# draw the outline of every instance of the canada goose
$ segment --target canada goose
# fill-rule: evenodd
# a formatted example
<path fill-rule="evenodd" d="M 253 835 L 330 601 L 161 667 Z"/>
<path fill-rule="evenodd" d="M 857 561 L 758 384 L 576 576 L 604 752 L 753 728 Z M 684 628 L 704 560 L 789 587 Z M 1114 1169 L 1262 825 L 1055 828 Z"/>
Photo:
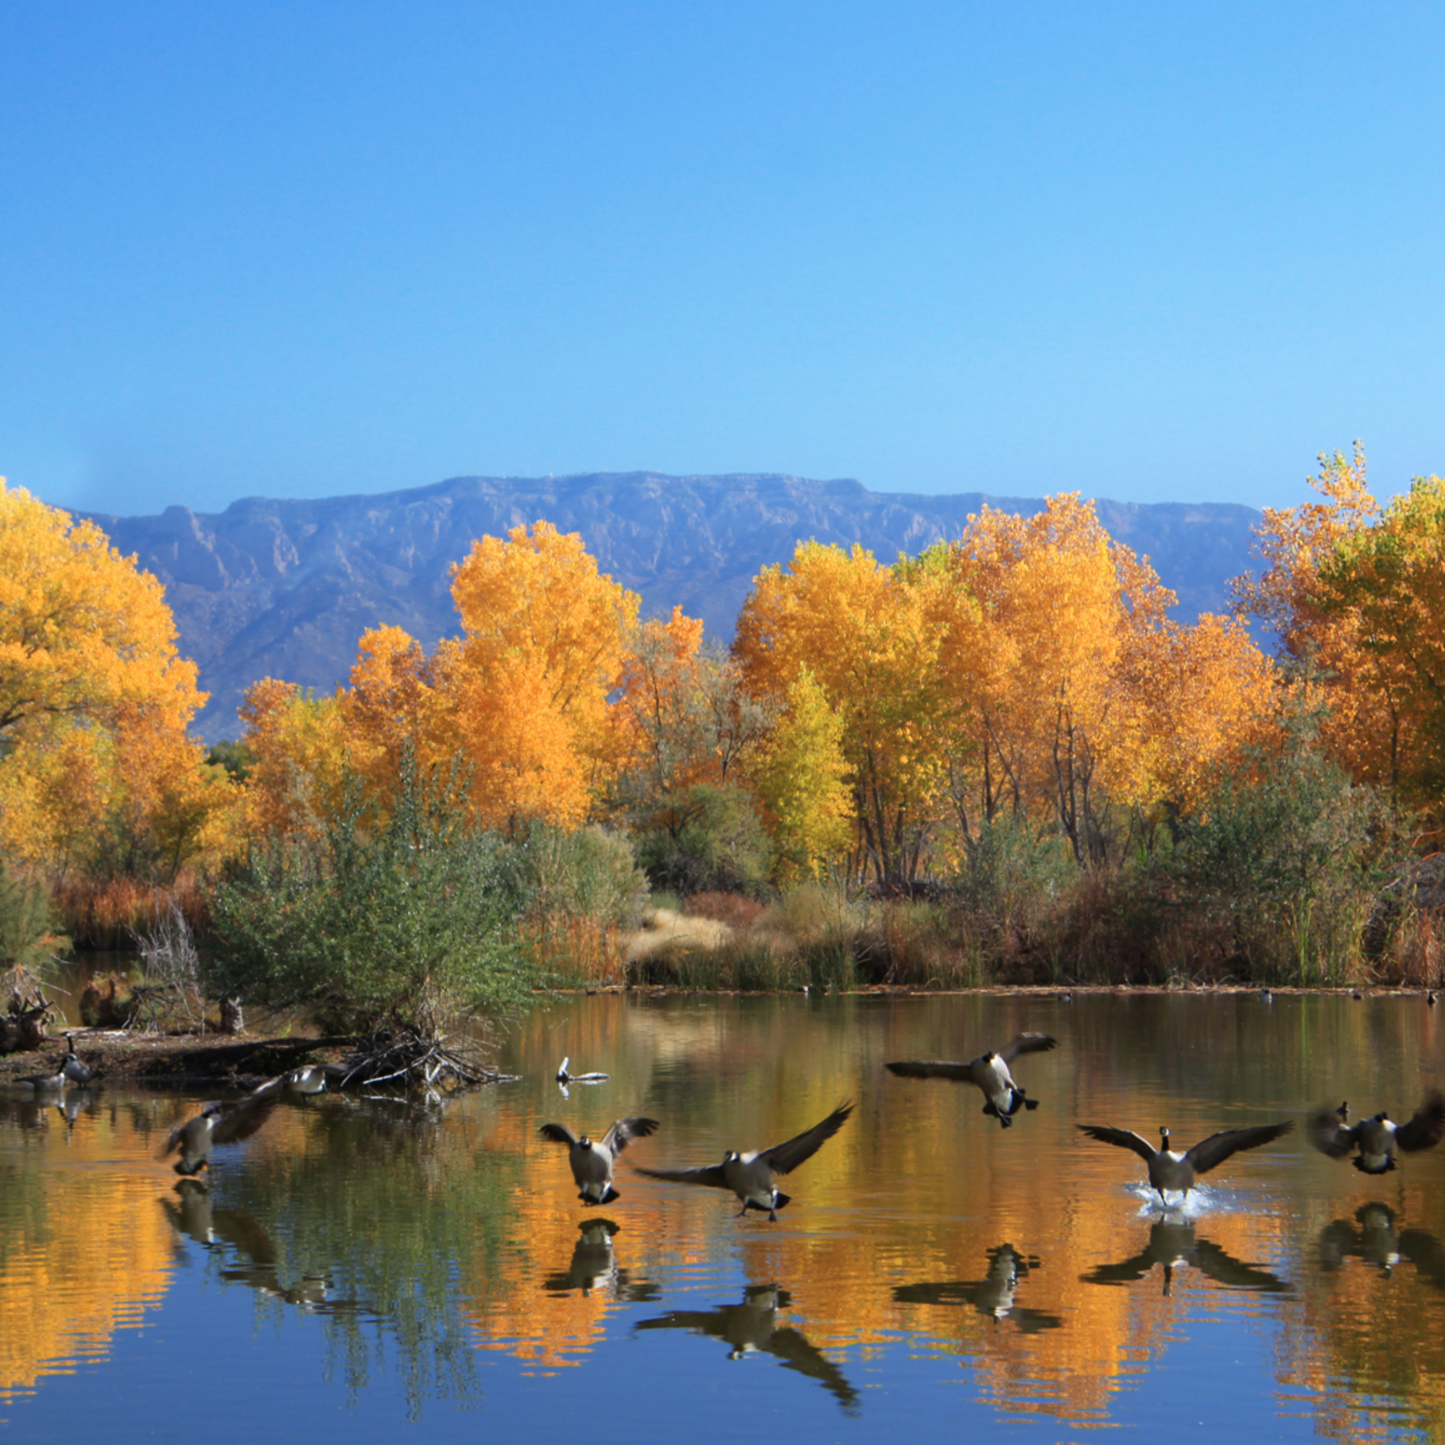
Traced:
<path fill-rule="evenodd" d="M 651 1136 L 659 1126 L 658 1121 L 644 1117 L 630 1117 L 615 1121 L 600 1141 L 594 1143 L 586 1135 L 576 1136 L 564 1125 L 550 1123 L 540 1126 L 539 1133 L 546 1140 L 567 1145 L 572 1173 L 580 1191 L 577 1198 L 587 1205 L 607 1204 L 620 1196 L 612 1186 L 614 1161 L 632 1139 Z"/>
<path fill-rule="evenodd" d="M 775 1175 L 786 1175 L 812 1156 L 826 1140 L 838 1132 L 853 1110 L 852 1102 L 845 1102 L 812 1128 L 788 1141 L 765 1149 L 744 1153 L 728 1150 L 721 1164 L 687 1170 L 637 1169 L 638 1173 L 661 1180 L 707 1186 L 731 1190 L 742 1202 L 741 1217 L 749 1208 L 767 1212 L 770 1220 L 776 1221 L 776 1210 L 790 1202 L 790 1196 L 778 1191 L 773 1181 Z"/>
<path fill-rule="evenodd" d="M 312 1096 L 326 1091 L 327 1072 L 326 1066 L 313 1064 L 298 1067 L 281 1076 L 282 1086 L 288 1092 L 304 1096 Z"/>
<path fill-rule="evenodd" d="M 68 1081 L 63 1060 L 52 1074 L 25 1076 L 15 1080 L 15 1086 L 23 1092 L 37 1096 L 52 1096 L 62 1094 Z"/>
<path fill-rule="evenodd" d="M 1013 1115 L 1022 1107 L 1031 1110 L 1038 1108 L 1038 1101 L 1027 1097 L 1011 1076 L 1009 1064 L 1022 1054 L 1052 1050 L 1058 1041 L 1044 1033 L 1026 1032 L 1019 1034 L 1002 1050 L 990 1051 L 967 1063 L 902 1061 L 886 1063 L 885 1067 L 896 1076 L 914 1078 L 940 1078 L 973 1083 L 983 1092 L 986 1102 L 982 1112 L 998 1118 L 1001 1127 L 1010 1127 Z"/>
<path fill-rule="evenodd" d="M 574 1074 L 569 1072 L 570 1057 L 564 1057 L 557 1071 L 556 1079 L 559 1084 L 564 1086 L 571 1083 L 597 1083 L 608 1080 L 610 1076 L 605 1073 L 593 1072 Z"/>
<path fill-rule="evenodd" d="M 1263 987 L 1260 992 L 1261 1000 L 1266 1003 L 1272 1003 L 1274 999 L 1273 991 L 1267 987 Z"/>
<path fill-rule="evenodd" d="M 1428 1007 L 1435 1007 L 1437 1000 L 1437 995 L 1435 990 L 1432 989 L 1427 992 L 1426 1002 Z"/>
<path fill-rule="evenodd" d="M 1345 1158 L 1358 1149 L 1351 1162 L 1357 1170 L 1374 1176 L 1397 1168 L 1396 1151 L 1416 1152 L 1437 1146 L 1445 1136 L 1445 1097 L 1433 1090 L 1408 1122 L 1397 1126 L 1384 1111 L 1351 1127 L 1348 1122 L 1347 1100 L 1335 1111 L 1318 1111 L 1310 1120 L 1310 1138 L 1315 1147 L 1331 1158 Z"/>
<path fill-rule="evenodd" d="M 1236 1152 L 1261 1146 L 1289 1132 L 1293 1127 L 1292 1120 L 1280 1123 L 1217 1132 L 1183 1153 L 1169 1148 L 1170 1132 L 1167 1127 L 1160 1127 L 1161 1145 L 1157 1150 L 1136 1132 L 1104 1126 L 1077 1125 L 1080 1130 L 1096 1140 L 1132 1150 L 1147 1162 L 1150 1185 L 1160 1193 L 1161 1203 L 1166 1203 L 1166 1192 L 1179 1192 L 1186 1196 L 1199 1176 L 1210 1171 Z"/>
<path fill-rule="evenodd" d="M 211 1103 L 201 1113 L 174 1128 L 156 1157 L 161 1158 L 179 1148 L 179 1157 L 174 1166 L 175 1172 L 184 1176 L 194 1176 L 210 1164 L 213 1146 L 242 1140 L 254 1134 L 269 1118 L 280 1098 L 274 1079 L 234 1104 Z"/>
<path fill-rule="evenodd" d="M 61 1067 L 67 1078 L 78 1085 L 90 1085 L 100 1080 L 102 1076 L 101 1071 L 83 1062 L 76 1053 L 73 1035 L 67 1031 L 64 1035 L 67 1043 L 67 1053 L 62 1063 Z"/>

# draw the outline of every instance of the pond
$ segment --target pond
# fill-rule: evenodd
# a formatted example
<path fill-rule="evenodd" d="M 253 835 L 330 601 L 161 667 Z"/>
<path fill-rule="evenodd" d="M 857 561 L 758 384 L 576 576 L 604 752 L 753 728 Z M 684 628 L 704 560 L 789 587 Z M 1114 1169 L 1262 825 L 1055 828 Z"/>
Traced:
<path fill-rule="evenodd" d="M 217 1149 L 208 1189 L 177 1178 L 155 1151 L 203 1097 L 109 1089 L 48 1105 L 0 1101 L 0 1435 L 118 1441 L 195 1436 L 215 1441 L 514 1439 L 715 1440 L 781 1432 L 789 1441 L 1081 1440 L 1100 1427 L 1127 1427 L 1135 1438 L 1440 1439 L 1445 1433 L 1445 1148 L 1405 1156 L 1396 1172 L 1371 1178 L 1307 1148 L 1302 1126 L 1321 1104 L 1406 1117 L 1442 1076 L 1442 1013 L 1418 997 L 1220 996 L 651 997 L 633 994 L 559 1001 L 534 1013 L 504 1041 L 500 1062 L 523 1079 L 430 1105 L 326 1095 L 281 1107 L 249 1141 Z M 628 1167 L 687 1168 L 792 1137 L 850 1099 L 857 1107 L 843 1128 L 783 1182 L 792 1199 L 773 1223 L 723 1191 L 651 1180 Z M 1076 1123 L 1113 1125 L 1190 1144 L 1217 1130 L 1288 1119 L 1295 1132 L 1223 1163 L 1179 1206 L 1162 1211 L 1135 1154 L 1085 1138 Z M 973 1086 L 887 1075 L 890 1059 L 967 1059 L 1027 1028 L 1057 1036 L 1058 1048 L 1017 1059 L 1016 1078 L 1041 1105 L 1001 1129 Z M 624 1114 L 660 1120 L 618 1163 L 615 1201 L 595 1209 L 578 1202 L 564 1149 L 537 1136 L 544 1121 L 597 1135 Z M 563 1056 L 610 1079 L 563 1093 L 553 1078 Z"/>

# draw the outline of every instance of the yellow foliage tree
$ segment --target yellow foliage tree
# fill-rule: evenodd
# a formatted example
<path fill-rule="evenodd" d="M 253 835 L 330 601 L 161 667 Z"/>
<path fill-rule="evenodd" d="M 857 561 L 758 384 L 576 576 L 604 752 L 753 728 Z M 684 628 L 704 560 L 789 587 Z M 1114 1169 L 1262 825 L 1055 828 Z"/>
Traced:
<path fill-rule="evenodd" d="M 351 687 L 339 696 L 341 720 L 351 766 L 366 781 L 373 797 L 385 804 L 400 777 L 403 755 L 410 748 L 420 768 L 431 768 L 453 757 L 462 745 L 455 715 L 454 680 L 447 671 L 456 650 L 443 647 L 429 658 L 421 644 L 398 627 L 386 626 L 364 632 L 358 644 L 358 660 L 350 672 Z"/>
<path fill-rule="evenodd" d="M 202 748 L 186 737 L 186 728 L 205 696 L 197 691 L 195 665 L 175 652 L 176 628 L 159 583 L 111 547 L 103 532 L 0 481 L 0 737 L 5 744 L 0 770 L 0 838 L 12 853 L 59 881 L 76 868 L 109 875 L 128 872 L 155 880 L 172 879 L 181 865 L 220 844 L 219 820 L 234 806 L 234 792 L 224 777 L 204 766 Z"/>
<path fill-rule="evenodd" d="M 787 569 L 767 566 L 758 576 L 740 614 L 734 650 L 751 690 L 782 704 L 802 673 L 807 669 L 843 724 L 843 752 L 848 764 L 860 867 L 866 867 L 881 881 L 900 884 L 917 876 L 940 816 L 944 738 L 949 731 L 951 708 L 938 680 L 938 634 L 929 624 L 931 577 L 913 584 L 856 545 L 851 552 L 810 541 L 799 544 Z"/>
<path fill-rule="evenodd" d="M 1071 493 L 1047 498 L 1043 512 L 1026 519 L 985 507 L 947 552 L 954 589 L 945 599 L 943 669 L 961 715 L 970 718 L 976 745 L 971 766 L 955 774 L 952 792 L 966 839 L 977 819 L 991 820 L 1003 809 L 1058 825 L 1080 861 L 1103 859 L 1109 846 L 1104 811 L 1115 802 L 1140 810 L 1193 785 L 1227 740 L 1237 739 L 1244 713 L 1255 705 L 1267 666 L 1242 629 L 1210 618 L 1190 630 L 1169 622 L 1166 610 L 1175 600 L 1145 560 L 1111 539 L 1091 504 Z M 1219 707 L 1217 726 L 1203 726 L 1189 711 L 1198 706 Z"/>
<path fill-rule="evenodd" d="M 609 696 L 621 683 L 628 643 L 636 623 L 639 598 L 599 571 L 577 534 L 563 534 L 541 520 L 533 528 L 515 527 L 506 541 L 488 536 L 475 542 L 469 557 L 453 569 L 453 595 L 465 632 L 460 642 L 438 648 L 448 677 L 461 741 L 473 769 L 472 795 L 479 817 L 487 824 L 511 828 L 530 816 L 569 826 L 583 821 L 596 793 L 617 766 L 617 741 L 610 717 Z"/>
<path fill-rule="evenodd" d="M 778 882 L 787 883 L 820 876 L 830 860 L 847 850 L 852 834 L 852 798 L 848 783 L 849 767 L 843 751 L 845 724 L 810 671 L 804 668 L 789 685 L 785 707 L 753 772 L 777 850 Z"/>
<path fill-rule="evenodd" d="M 1320 454 L 1320 474 L 1309 483 L 1325 500 L 1289 509 L 1266 509 L 1256 548 L 1265 564 L 1262 574 L 1238 579 L 1233 586 L 1237 611 L 1260 619 L 1279 639 L 1301 707 L 1325 707 L 1319 735 L 1327 750 L 1358 780 L 1390 787 L 1397 782 L 1402 735 L 1397 680 L 1383 655 L 1370 652 L 1362 640 L 1359 615 L 1349 606 L 1332 607 L 1320 587 L 1320 569 L 1351 538 L 1366 532 L 1380 517 L 1379 505 L 1368 490 L 1366 457 L 1357 442 L 1352 456 Z"/>
<path fill-rule="evenodd" d="M 1370 665 L 1357 671 L 1358 683 L 1374 691 L 1376 707 L 1392 720 L 1387 776 L 1392 790 L 1406 803 L 1438 810 L 1445 801 L 1445 480 L 1434 476 L 1415 479 L 1409 494 L 1395 497 L 1376 525 L 1347 531 L 1323 560 L 1310 599 L 1337 626 L 1348 626 L 1353 640 Z"/>
<path fill-rule="evenodd" d="M 39 502 L 23 489 L 8 488 L 0 477 L 0 735 L 13 734 L 23 723 L 48 716 L 80 717 L 108 726 L 113 709 L 122 702 L 163 711 L 184 726 L 206 699 L 196 689 L 196 665 L 176 655 L 176 627 L 158 581 L 114 550 L 99 527 Z"/>
<path fill-rule="evenodd" d="M 244 741 L 249 757 L 247 795 L 250 828 L 255 831 L 304 836 L 314 835 L 339 801 L 346 756 L 344 721 L 336 698 L 312 698 L 296 685 L 267 677 L 249 687 L 239 714 L 247 726 Z"/>

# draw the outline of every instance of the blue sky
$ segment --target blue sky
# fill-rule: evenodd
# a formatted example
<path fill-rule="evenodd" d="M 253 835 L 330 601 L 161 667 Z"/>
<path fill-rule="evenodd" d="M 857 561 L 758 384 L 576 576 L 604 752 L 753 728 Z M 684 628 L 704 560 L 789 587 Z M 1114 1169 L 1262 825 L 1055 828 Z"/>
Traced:
<path fill-rule="evenodd" d="M 0 76 L 0 472 L 53 503 L 135 514 L 178 502 L 213 511 L 242 495 L 315 496 L 427 484 L 457 474 L 776 471 L 858 479 L 873 489 L 1288 504 L 1303 500 L 1315 453 L 1363 438 L 1382 494 L 1445 466 L 1445 105 L 1445 12 L 1435 5 L 1277 4 L 666 4 L 73 4 L 8 4 Z"/>

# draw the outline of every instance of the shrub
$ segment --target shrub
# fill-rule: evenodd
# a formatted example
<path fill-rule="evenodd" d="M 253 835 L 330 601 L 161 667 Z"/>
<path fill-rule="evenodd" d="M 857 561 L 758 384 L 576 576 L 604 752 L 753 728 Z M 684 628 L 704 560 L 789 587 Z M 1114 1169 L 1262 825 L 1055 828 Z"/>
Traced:
<path fill-rule="evenodd" d="M 638 856 L 652 886 L 687 897 L 704 892 L 735 892 L 757 897 L 767 897 L 773 850 L 752 797 L 736 788 L 699 783 L 690 789 L 675 828 L 645 832 L 639 836 Z"/>
<path fill-rule="evenodd" d="M 1370 789 L 1352 784 L 1347 774 L 1317 747 L 1310 722 L 1292 722 L 1279 749 L 1251 751 L 1240 766 L 1217 774 L 1198 812 L 1176 824 L 1173 848 L 1158 859 L 1164 882 L 1172 886 L 1174 907 L 1209 923 L 1236 974 L 1252 981 L 1280 981 L 1306 986 L 1347 982 L 1363 957 L 1364 933 L 1388 859 L 1388 837 L 1378 800 Z"/>
<path fill-rule="evenodd" d="M 0 969 L 16 966 L 30 968 L 42 962 L 54 949 L 66 946 L 66 940 L 55 935 L 52 930 L 52 914 L 48 891 L 43 885 L 25 878 L 0 864 Z"/>
<path fill-rule="evenodd" d="M 214 906 L 215 951 L 203 968 L 204 983 L 215 994 L 240 993 L 248 1003 L 274 1008 L 310 1007 L 322 1027 L 359 1031 L 393 1024 L 431 1032 L 448 1016 L 506 1011 L 524 999 L 532 980 L 517 930 L 524 890 L 501 839 L 478 831 L 467 820 L 463 783 L 454 770 L 444 778 L 423 779 L 410 756 L 405 757 L 391 816 L 378 819 L 365 804 L 356 778 L 345 779 L 342 804 L 314 843 L 271 837 L 258 843 L 246 867 L 217 890 Z"/>

